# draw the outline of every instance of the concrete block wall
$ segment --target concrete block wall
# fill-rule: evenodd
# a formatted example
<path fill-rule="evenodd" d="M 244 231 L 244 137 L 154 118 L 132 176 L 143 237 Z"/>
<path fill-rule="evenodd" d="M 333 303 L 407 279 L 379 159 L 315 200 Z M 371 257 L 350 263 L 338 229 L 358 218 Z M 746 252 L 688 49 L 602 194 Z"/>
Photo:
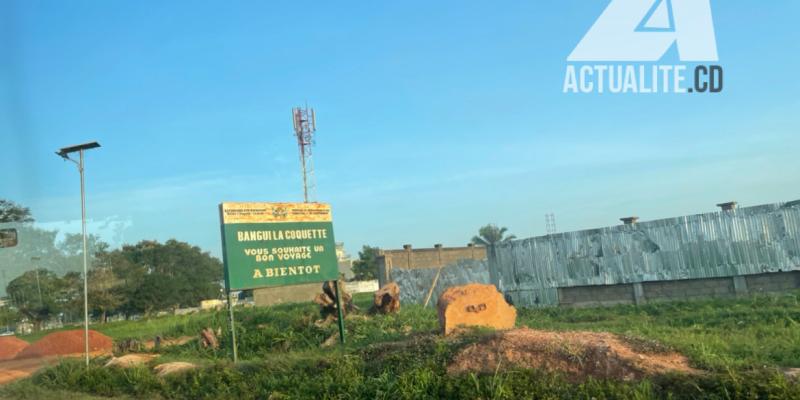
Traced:
<path fill-rule="evenodd" d="M 310 283 L 297 285 L 256 289 L 253 290 L 254 302 L 256 306 L 267 306 L 285 303 L 311 302 L 317 294 L 322 292 L 322 283 Z"/>
<path fill-rule="evenodd" d="M 752 293 L 767 292 L 773 292 L 786 291 L 800 288 L 800 272 L 787 272 L 789 273 L 751 275 L 746 277 L 746 284 L 748 292 Z"/>
<path fill-rule="evenodd" d="M 437 268 L 443 266 L 450 265 L 466 259 L 475 260 L 482 260 L 486 259 L 486 248 L 482 246 L 448 247 L 444 247 L 437 245 L 433 248 L 427 248 L 415 249 L 410 245 L 405 245 L 404 249 L 388 250 L 381 250 L 376 260 L 378 267 L 378 278 L 381 286 L 391 281 L 392 268 L 415 269 L 420 269 Z"/>
<path fill-rule="evenodd" d="M 648 282 L 627 284 L 582 286 L 558 288 L 558 304 L 566 306 L 586 307 L 599 306 L 609 306 L 619 304 L 630 304 L 650 302 L 691 300 L 709 298 L 730 298 L 750 294 L 784 292 L 800 289 L 800 271 L 790 271 L 722 278 L 711 278 Z M 641 285 L 640 294 L 637 299 L 637 285 Z M 742 280 L 746 282 L 737 286 L 736 280 Z"/>
<path fill-rule="evenodd" d="M 730 278 L 717 278 L 695 279 L 671 281 L 649 282 L 642 283 L 645 300 L 675 300 L 704 298 L 725 297 L 734 297 L 736 294 L 734 288 L 734 281 L 731 276 Z"/>
<path fill-rule="evenodd" d="M 607 306 L 619 304 L 630 304 L 634 303 L 634 293 L 632 285 L 628 284 L 610 285 L 558 288 L 559 304 L 570 306 Z"/>
<path fill-rule="evenodd" d="M 269 288 L 255 289 L 253 290 L 255 306 L 266 306 L 287 303 L 291 303 L 308 302 L 312 301 L 317 294 L 322 293 L 322 288 L 323 282 L 313 283 Z M 345 288 L 350 294 L 373 292 L 378 290 L 378 280 L 372 280 L 370 281 L 365 281 L 345 282 Z"/>
<path fill-rule="evenodd" d="M 407 304 L 411 303 L 418 304 L 423 304 L 435 280 L 436 283 L 429 304 L 436 305 L 439 296 L 449 287 L 462 285 L 470 283 L 490 283 L 487 260 L 461 259 L 442 267 L 438 280 L 435 277 L 440 268 L 392 268 L 390 279 L 398 284 L 400 288 L 400 295 L 401 303 Z"/>
<path fill-rule="evenodd" d="M 346 282 L 345 284 L 347 292 L 351 294 L 362 293 L 373 293 L 379 289 L 379 284 L 378 280 L 370 280 L 368 281 L 358 281 Z"/>

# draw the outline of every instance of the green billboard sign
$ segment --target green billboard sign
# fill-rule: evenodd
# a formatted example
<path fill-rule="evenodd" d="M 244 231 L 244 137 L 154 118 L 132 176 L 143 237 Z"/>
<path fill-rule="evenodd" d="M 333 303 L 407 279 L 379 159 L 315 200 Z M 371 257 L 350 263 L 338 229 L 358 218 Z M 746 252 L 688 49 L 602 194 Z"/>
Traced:
<path fill-rule="evenodd" d="M 319 282 L 338 279 L 339 275 L 332 225 L 331 209 L 329 205 L 320 203 L 221 203 L 220 213 L 226 284 L 229 290 L 249 289 Z"/>

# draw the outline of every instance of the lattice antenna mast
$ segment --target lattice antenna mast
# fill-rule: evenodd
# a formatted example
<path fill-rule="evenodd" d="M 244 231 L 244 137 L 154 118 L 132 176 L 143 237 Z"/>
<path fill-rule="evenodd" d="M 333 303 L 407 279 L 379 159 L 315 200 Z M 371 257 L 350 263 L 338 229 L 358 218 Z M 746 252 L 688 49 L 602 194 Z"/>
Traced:
<path fill-rule="evenodd" d="M 309 198 L 314 199 L 315 182 L 314 177 L 312 152 L 312 148 L 314 144 L 314 134 L 316 130 L 315 115 L 314 109 L 306 106 L 305 108 L 297 107 L 292 109 L 294 129 L 298 144 L 302 171 L 303 185 L 304 201 L 309 203 Z"/>
<path fill-rule="evenodd" d="M 545 215 L 546 226 L 546 230 L 547 234 L 553 234 L 557 232 L 555 220 L 555 216 L 553 213 L 549 213 Z"/>

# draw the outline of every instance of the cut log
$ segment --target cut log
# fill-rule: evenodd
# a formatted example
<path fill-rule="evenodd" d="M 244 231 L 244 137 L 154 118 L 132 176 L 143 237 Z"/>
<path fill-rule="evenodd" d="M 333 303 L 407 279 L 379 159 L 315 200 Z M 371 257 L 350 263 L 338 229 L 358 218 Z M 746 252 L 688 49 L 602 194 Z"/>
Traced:
<path fill-rule="evenodd" d="M 338 314 L 336 298 L 336 293 L 334 285 L 334 281 L 325 281 L 322 286 L 322 292 L 315 297 L 313 301 L 321 307 L 320 313 L 323 318 L 327 318 L 331 316 L 335 319 L 338 319 Z M 353 304 L 352 296 L 346 292 L 344 283 L 340 279 L 339 284 L 339 292 L 341 296 L 343 309 L 343 316 L 350 312 L 358 310 L 358 307 Z"/>
<path fill-rule="evenodd" d="M 118 342 L 114 343 L 113 353 L 118 354 L 135 353 L 143 350 L 143 345 L 139 340 L 135 339 L 123 339 Z"/>
<path fill-rule="evenodd" d="M 479 326 L 497 329 L 509 329 L 514 327 L 516 318 L 516 309 L 508 304 L 501 293 L 491 284 L 469 284 L 462 286 L 450 287 L 439 297 L 438 306 L 439 323 L 442 333 L 446 335 L 452 332 L 457 326 Z"/>
<path fill-rule="evenodd" d="M 112 367 L 127 368 L 131 368 L 136 366 L 143 365 L 154 359 L 160 355 L 154 354 L 129 354 L 119 357 L 114 357 L 105 364 L 106 368 Z"/>
<path fill-rule="evenodd" d="M 219 345 L 217 337 L 214 331 L 210 328 L 205 328 L 200 332 L 202 347 L 206 348 L 218 349 Z"/>
<path fill-rule="evenodd" d="M 162 377 L 195 369 L 197 365 L 187 362 L 171 362 L 158 365 L 154 367 L 154 371 L 155 371 L 158 377 Z"/>
<path fill-rule="evenodd" d="M 370 312 L 372 314 L 377 313 L 386 314 L 395 313 L 400 310 L 400 287 L 395 283 L 391 281 L 374 293 L 374 302 Z"/>
<path fill-rule="evenodd" d="M 335 308 L 335 300 L 328 296 L 328 295 L 324 293 L 320 293 L 315 296 L 313 302 L 321 306 L 322 308 L 333 307 Z"/>

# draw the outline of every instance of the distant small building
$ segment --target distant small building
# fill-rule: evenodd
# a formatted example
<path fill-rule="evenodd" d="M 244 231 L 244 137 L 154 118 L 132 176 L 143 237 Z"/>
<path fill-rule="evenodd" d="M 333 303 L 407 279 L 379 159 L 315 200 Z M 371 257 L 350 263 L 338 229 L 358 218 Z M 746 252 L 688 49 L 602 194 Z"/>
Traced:
<path fill-rule="evenodd" d="M 310 283 L 305 284 L 256 289 L 253 290 L 253 298 L 256 306 L 265 306 L 286 303 L 309 302 L 319 293 L 321 293 L 322 283 Z M 340 242 L 336 244 L 336 254 L 340 273 L 344 274 L 345 280 L 353 279 L 354 275 L 352 271 L 352 257 L 345 251 L 343 243 Z"/>
<path fill-rule="evenodd" d="M 16 325 L 15 330 L 15 334 L 18 335 L 23 335 L 32 333 L 34 329 L 34 325 L 28 321 L 24 321 Z"/>
<path fill-rule="evenodd" d="M 226 303 L 222 300 L 218 299 L 211 299 L 207 300 L 202 300 L 200 303 L 200 309 L 205 310 L 220 309 L 224 307 Z"/>
<path fill-rule="evenodd" d="M 392 268 L 414 269 L 427 269 L 436 268 L 452 264 L 462 260 L 485 260 L 487 256 L 485 247 L 470 244 L 465 247 L 443 247 L 439 243 L 432 248 L 413 249 L 411 245 L 404 245 L 403 249 L 391 250 L 381 250 L 376 260 L 378 268 L 378 279 L 381 286 L 391 281 L 391 272 Z"/>
<path fill-rule="evenodd" d="M 343 243 L 339 242 L 340 243 L 336 243 L 336 253 L 338 262 L 338 266 L 340 273 L 344 275 L 345 280 L 348 281 L 354 278 L 354 273 L 352 270 L 352 265 L 353 261 L 351 256 L 345 251 Z"/>

